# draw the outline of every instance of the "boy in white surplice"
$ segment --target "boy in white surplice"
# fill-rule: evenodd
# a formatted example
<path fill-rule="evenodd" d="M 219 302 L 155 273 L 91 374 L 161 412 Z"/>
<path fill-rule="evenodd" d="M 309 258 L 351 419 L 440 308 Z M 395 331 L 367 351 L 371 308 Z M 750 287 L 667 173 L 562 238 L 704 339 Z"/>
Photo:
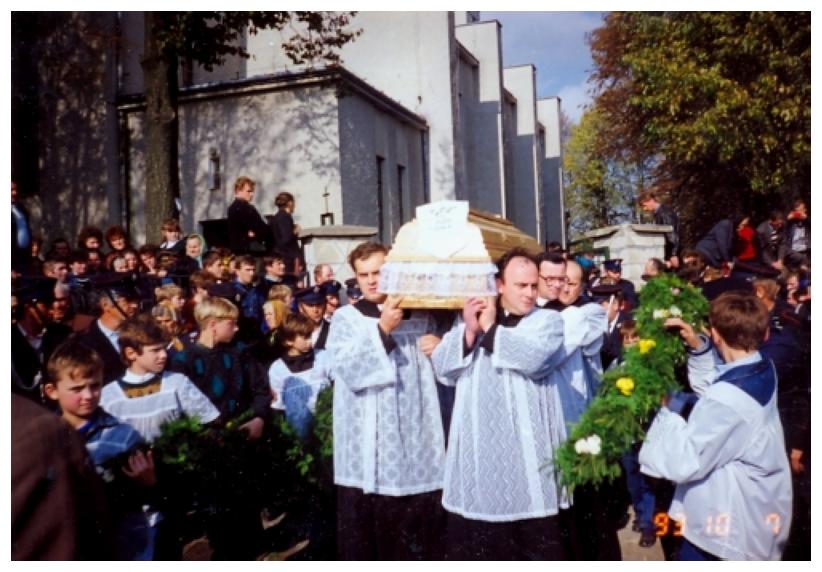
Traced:
<path fill-rule="evenodd" d="M 562 412 L 548 391 L 547 380 L 554 354 L 563 346 L 563 320 L 558 312 L 535 308 L 538 274 L 536 262 L 526 250 L 512 249 L 497 261 L 498 299 L 471 298 L 466 302 L 462 319 L 445 336 L 432 355 L 437 375 L 456 385 L 456 399 L 450 427 L 442 504 L 448 512 L 446 524 L 446 557 L 450 559 L 563 559 L 558 515 L 560 501 L 557 478 L 550 465 L 553 457 L 552 434 L 563 423 Z"/>
<path fill-rule="evenodd" d="M 443 428 L 435 376 L 429 356 L 439 339 L 431 335 L 437 328 L 430 312 L 400 310 L 399 299 L 378 293 L 379 275 L 387 250 L 382 244 L 362 243 L 348 255 L 363 297 L 354 304 L 343 306 L 333 316 L 326 348 L 335 385 L 334 396 L 334 477 L 337 487 L 338 557 L 345 560 L 441 559 L 443 510 L 440 504 L 445 451 Z"/>

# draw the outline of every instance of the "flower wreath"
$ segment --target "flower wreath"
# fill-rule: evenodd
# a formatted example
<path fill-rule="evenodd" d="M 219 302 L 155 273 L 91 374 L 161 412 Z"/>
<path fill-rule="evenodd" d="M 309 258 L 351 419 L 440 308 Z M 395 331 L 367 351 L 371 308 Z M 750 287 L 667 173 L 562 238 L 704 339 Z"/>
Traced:
<path fill-rule="evenodd" d="M 663 397 L 678 386 L 675 376 L 675 368 L 684 361 L 686 353 L 678 331 L 665 329 L 664 322 L 667 317 L 679 317 L 699 330 L 706 321 L 709 303 L 698 289 L 671 274 L 665 274 L 654 278 L 645 285 L 640 294 L 640 307 L 633 313 L 640 336 L 639 343 L 624 351 L 622 365 L 605 373 L 597 395 L 572 429 L 567 441 L 560 446 L 555 461 L 562 483 L 570 488 L 584 484 L 598 484 L 615 478 L 621 474 L 619 459 L 634 443 L 644 438 L 644 425 L 658 408 Z"/>

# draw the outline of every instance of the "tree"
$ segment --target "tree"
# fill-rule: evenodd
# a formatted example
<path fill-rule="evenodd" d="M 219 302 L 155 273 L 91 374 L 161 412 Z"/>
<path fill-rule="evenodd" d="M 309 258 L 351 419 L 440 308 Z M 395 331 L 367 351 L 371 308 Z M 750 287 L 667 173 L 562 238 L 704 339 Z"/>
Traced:
<path fill-rule="evenodd" d="M 596 106 L 586 109 L 578 124 L 572 126 L 563 154 L 563 170 L 565 177 L 566 204 L 571 213 L 570 230 L 576 237 L 591 229 L 631 220 L 634 201 L 644 184 L 645 162 L 634 163 L 624 158 L 613 158 L 601 152 L 600 135 L 605 131 L 604 118 Z"/>
<path fill-rule="evenodd" d="M 731 209 L 740 208 L 761 216 L 772 207 L 795 196 L 810 197 L 810 14 L 799 12 L 708 12 L 644 13 L 611 13 L 589 39 L 594 62 L 595 102 L 603 116 L 598 139 L 599 151 L 609 157 L 658 157 L 651 176 L 653 186 L 670 193 L 680 212 L 686 236 L 693 239 Z"/>
<path fill-rule="evenodd" d="M 281 30 L 291 24 L 296 32 L 282 44 L 286 56 L 295 64 L 320 60 L 330 63 L 339 63 L 338 49 L 354 39 L 362 32 L 346 30 L 355 12 L 145 12 L 145 45 L 143 63 L 146 104 L 146 234 L 159 231 L 162 221 L 174 214 L 174 200 L 179 194 L 178 147 L 178 69 L 180 60 L 196 62 L 208 70 L 222 63 L 227 56 L 249 57 L 248 52 L 237 42 L 243 33 L 255 34 L 262 29 Z"/>

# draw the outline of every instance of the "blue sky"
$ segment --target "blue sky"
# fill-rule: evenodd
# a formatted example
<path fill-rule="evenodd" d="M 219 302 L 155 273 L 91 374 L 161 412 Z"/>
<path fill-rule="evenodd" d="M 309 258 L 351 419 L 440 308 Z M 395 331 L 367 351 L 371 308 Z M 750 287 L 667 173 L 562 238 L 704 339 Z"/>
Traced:
<path fill-rule="evenodd" d="M 481 11 L 482 21 L 497 19 L 502 25 L 503 61 L 505 67 L 530 63 L 537 67 L 537 97 L 559 96 L 562 101 L 562 108 L 572 121 L 577 121 L 582 113 L 580 106 L 589 101 L 587 80 L 592 66 L 589 48 L 585 40 L 586 33 L 601 26 L 603 12 L 503 12 Z"/>

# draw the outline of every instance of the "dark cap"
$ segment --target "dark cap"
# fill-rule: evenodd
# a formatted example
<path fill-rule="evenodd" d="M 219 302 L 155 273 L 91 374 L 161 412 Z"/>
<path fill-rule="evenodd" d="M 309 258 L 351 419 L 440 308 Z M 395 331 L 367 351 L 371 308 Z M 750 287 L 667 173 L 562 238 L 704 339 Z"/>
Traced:
<path fill-rule="evenodd" d="M 136 287 L 134 276 L 130 273 L 121 273 L 110 272 L 96 275 L 92 279 L 91 284 L 93 289 L 106 292 L 112 297 L 123 298 L 133 300 L 137 300 L 141 297 Z"/>
<path fill-rule="evenodd" d="M 603 261 L 603 266 L 606 271 L 617 272 L 621 273 L 622 269 L 621 270 L 622 259 L 611 259 Z"/>
<path fill-rule="evenodd" d="M 349 298 L 362 298 L 362 292 L 357 282 L 356 278 L 350 278 L 345 281 L 346 291 Z"/>
<path fill-rule="evenodd" d="M 317 285 L 310 287 L 297 290 L 294 294 L 294 300 L 298 303 L 313 305 L 325 304 L 326 300 L 325 295 L 325 289 L 321 285 Z"/>
<path fill-rule="evenodd" d="M 237 290 L 231 282 L 221 282 L 210 285 L 207 289 L 208 295 L 212 297 L 217 297 L 225 299 L 235 304 L 240 304 L 242 297 L 241 293 Z"/>
<path fill-rule="evenodd" d="M 17 297 L 18 303 L 23 304 L 40 302 L 46 304 L 50 304 L 54 298 L 54 289 L 57 282 L 55 278 L 34 276 L 24 279 L 18 288 L 13 289 L 12 294 Z"/>
<path fill-rule="evenodd" d="M 604 285 L 600 285 L 590 288 L 589 295 L 592 301 L 597 303 L 607 301 L 613 296 L 617 296 L 621 293 L 622 289 L 619 285 L 612 285 L 606 284 Z"/>
<path fill-rule="evenodd" d="M 340 291 L 342 287 L 341 283 L 335 280 L 328 280 L 320 285 L 324 292 L 326 296 L 330 295 L 334 296 L 338 296 Z"/>

